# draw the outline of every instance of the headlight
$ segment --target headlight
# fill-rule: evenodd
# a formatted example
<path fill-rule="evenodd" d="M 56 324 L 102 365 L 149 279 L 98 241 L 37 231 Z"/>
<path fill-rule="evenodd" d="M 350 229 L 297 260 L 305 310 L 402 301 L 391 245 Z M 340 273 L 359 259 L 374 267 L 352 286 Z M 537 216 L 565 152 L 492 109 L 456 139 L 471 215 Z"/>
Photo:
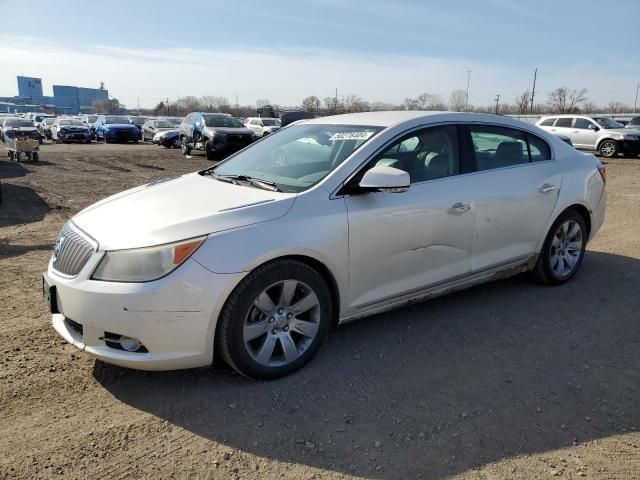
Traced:
<path fill-rule="evenodd" d="M 156 280 L 167 275 L 174 270 L 192 255 L 207 237 L 196 238 L 169 244 L 145 248 L 113 251 L 106 252 L 92 275 L 92 279 L 96 280 L 124 282 L 144 282 Z"/>

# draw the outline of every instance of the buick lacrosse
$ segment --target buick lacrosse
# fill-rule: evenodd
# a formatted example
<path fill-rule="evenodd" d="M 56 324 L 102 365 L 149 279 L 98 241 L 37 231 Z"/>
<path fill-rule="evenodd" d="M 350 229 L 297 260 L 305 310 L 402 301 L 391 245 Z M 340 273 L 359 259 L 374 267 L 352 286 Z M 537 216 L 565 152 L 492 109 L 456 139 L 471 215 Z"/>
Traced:
<path fill-rule="evenodd" d="M 603 223 L 606 199 L 604 166 L 592 155 L 581 153 L 536 126 L 493 115 L 439 112 L 374 112 L 303 120 L 268 136 L 205 171 L 159 180 L 109 197 L 81 211 L 63 226 L 42 284 L 55 329 L 64 339 L 96 358 L 125 367 L 154 370 L 196 367 L 212 364 L 215 352 L 241 374 L 255 378 L 275 378 L 302 367 L 318 350 L 330 326 L 487 281 L 527 271 L 549 286 L 570 281 L 581 265 L 586 245 Z"/>

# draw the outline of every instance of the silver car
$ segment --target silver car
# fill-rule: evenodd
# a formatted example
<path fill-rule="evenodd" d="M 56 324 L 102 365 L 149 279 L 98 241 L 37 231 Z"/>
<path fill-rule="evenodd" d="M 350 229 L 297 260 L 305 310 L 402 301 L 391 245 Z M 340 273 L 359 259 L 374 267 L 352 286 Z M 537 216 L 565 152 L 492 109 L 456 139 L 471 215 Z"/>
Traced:
<path fill-rule="evenodd" d="M 568 115 L 543 116 L 535 125 L 556 135 L 560 134 L 569 137 L 574 147 L 578 149 L 598 151 L 600 155 L 606 158 L 616 157 L 619 153 L 632 156 L 640 154 L 640 131 L 626 128 L 620 123 L 608 117 L 600 116 Z"/>
<path fill-rule="evenodd" d="M 260 140 L 207 170 L 154 182 L 104 200 L 80 212 L 61 230 L 43 285 L 56 331 L 84 352 L 111 363 L 139 369 L 171 369 L 204 366 L 215 360 L 214 350 L 239 373 L 256 378 L 275 378 L 301 368 L 316 352 L 331 326 L 488 281 L 531 270 L 541 282 L 554 286 L 571 280 L 581 266 L 587 244 L 603 223 L 606 199 L 604 166 L 592 155 L 584 154 L 537 127 L 513 119 L 484 114 L 404 112 L 363 113 L 302 120 Z M 287 151 L 285 163 L 277 154 Z"/>

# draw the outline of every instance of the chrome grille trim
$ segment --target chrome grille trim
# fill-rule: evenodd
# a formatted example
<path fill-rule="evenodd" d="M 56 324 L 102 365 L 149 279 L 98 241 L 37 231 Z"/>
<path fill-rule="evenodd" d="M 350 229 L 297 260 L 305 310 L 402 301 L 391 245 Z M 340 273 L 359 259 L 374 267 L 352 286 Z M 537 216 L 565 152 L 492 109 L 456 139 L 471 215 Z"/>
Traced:
<path fill-rule="evenodd" d="M 60 275 L 71 278 L 77 276 L 93 254 L 97 248 L 97 243 L 87 235 L 76 227 L 71 222 L 67 222 L 60 231 L 54 250 L 53 264 L 52 267 Z"/>

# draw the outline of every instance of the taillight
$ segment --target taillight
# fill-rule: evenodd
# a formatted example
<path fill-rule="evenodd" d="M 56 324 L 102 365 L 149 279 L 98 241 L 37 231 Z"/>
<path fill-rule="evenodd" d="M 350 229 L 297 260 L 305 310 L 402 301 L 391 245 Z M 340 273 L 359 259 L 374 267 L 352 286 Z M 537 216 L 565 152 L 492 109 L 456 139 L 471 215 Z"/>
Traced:
<path fill-rule="evenodd" d="M 598 170 L 603 181 L 606 185 L 606 167 L 603 163 L 598 166 Z"/>

